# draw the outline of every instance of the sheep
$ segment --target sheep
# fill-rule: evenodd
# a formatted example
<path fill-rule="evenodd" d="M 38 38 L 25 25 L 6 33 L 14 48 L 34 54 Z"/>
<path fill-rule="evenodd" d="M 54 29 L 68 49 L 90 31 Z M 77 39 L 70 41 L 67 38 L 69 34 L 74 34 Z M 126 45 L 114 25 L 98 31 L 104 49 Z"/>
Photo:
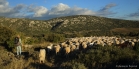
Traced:
<path fill-rule="evenodd" d="M 100 40 L 95 41 L 97 42 L 97 45 L 100 45 L 101 44 Z"/>
<path fill-rule="evenodd" d="M 135 42 L 139 42 L 139 39 L 126 39 L 126 38 L 121 38 L 120 36 L 119 38 L 115 37 L 114 35 L 113 37 L 108 37 L 108 36 L 101 36 L 101 37 L 96 37 L 96 36 L 95 37 L 83 37 L 78 39 L 79 42 L 82 45 L 82 42 L 88 42 L 88 43 L 91 43 L 92 41 L 96 41 L 96 43 L 97 45 L 102 45 L 102 46 L 105 46 L 107 44 L 108 46 L 112 46 L 112 45 L 118 46 L 118 45 L 126 45 L 125 42 L 130 42 L 131 45 L 130 46 L 134 46 L 134 44 Z M 89 47 L 89 44 L 88 44 L 88 47 Z M 91 40 L 93 40 L 91 41 Z M 90 41 L 91 41 L 91 42 Z M 132 42 L 132 43 L 131 42 Z M 95 44 L 94 45 L 95 45 Z"/>
<path fill-rule="evenodd" d="M 70 45 L 73 43 L 69 40 L 68 42 L 67 40 L 67 44 Z"/>
<path fill-rule="evenodd" d="M 66 42 L 64 42 L 60 44 L 62 46 L 66 44 Z"/>
<path fill-rule="evenodd" d="M 81 51 L 83 49 L 84 51 L 87 47 L 87 43 L 86 42 L 82 42 L 81 47 Z"/>
<path fill-rule="evenodd" d="M 135 44 L 132 40 L 130 43 L 133 48 L 135 45 Z"/>
<path fill-rule="evenodd" d="M 77 45 L 76 46 L 76 50 L 79 50 L 79 47 L 81 46 Z"/>
<path fill-rule="evenodd" d="M 117 46 L 121 48 L 130 47 L 131 47 L 130 42 L 131 41 L 126 41 L 122 44 L 118 44 Z"/>
<path fill-rule="evenodd" d="M 106 43 L 104 42 L 100 45 L 102 45 L 102 47 L 106 46 Z"/>
<path fill-rule="evenodd" d="M 78 50 L 76 46 L 77 45 L 71 45 L 70 52 L 71 50 L 70 54 L 73 55 L 75 55 L 76 54 Z"/>
<path fill-rule="evenodd" d="M 68 44 L 67 44 L 64 42 L 60 44 L 62 48 L 64 48 L 68 46 Z"/>
<path fill-rule="evenodd" d="M 139 42 L 139 39 L 137 39 L 137 42 Z"/>
<path fill-rule="evenodd" d="M 112 46 L 112 42 L 108 42 L 107 44 L 108 46 Z"/>
<path fill-rule="evenodd" d="M 67 57 L 71 50 L 70 51 L 70 46 L 68 46 L 64 48 L 66 57 Z"/>
<path fill-rule="evenodd" d="M 100 44 L 103 48 L 106 44 L 107 43 L 101 40 L 100 39 Z"/>
<path fill-rule="evenodd" d="M 71 51 L 73 51 L 77 48 L 76 47 L 75 45 L 71 45 Z"/>
<path fill-rule="evenodd" d="M 58 54 L 61 48 L 60 45 L 56 45 L 57 46 L 54 46 L 56 56 Z"/>
<path fill-rule="evenodd" d="M 78 42 L 76 42 L 75 45 L 78 46 L 81 44 Z"/>
<path fill-rule="evenodd" d="M 47 46 L 47 51 L 49 55 L 50 52 L 50 50 L 51 52 L 53 48 L 53 44 L 49 44 L 51 45 Z"/>
<path fill-rule="evenodd" d="M 118 41 L 116 41 L 116 45 L 120 44 L 120 42 Z"/>
<path fill-rule="evenodd" d="M 83 39 L 79 39 L 78 42 L 81 43 L 83 42 Z"/>
<path fill-rule="evenodd" d="M 68 46 L 65 48 L 66 54 L 70 53 L 70 46 Z"/>
<path fill-rule="evenodd" d="M 122 44 L 126 41 L 122 40 L 121 39 L 120 44 Z"/>
<path fill-rule="evenodd" d="M 136 42 L 137 42 L 137 39 L 134 39 L 131 41 Z"/>
<path fill-rule="evenodd" d="M 92 42 L 88 43 L 88 48 L 92 48 L 94 46 L 95 42 Z"/>
<path fill-rule="evenodd" d="M 40 63 L 44 63 L 45 59 L 46 52 L 45 49 L 40 49 L 39 57 L 39 61 Z"/>

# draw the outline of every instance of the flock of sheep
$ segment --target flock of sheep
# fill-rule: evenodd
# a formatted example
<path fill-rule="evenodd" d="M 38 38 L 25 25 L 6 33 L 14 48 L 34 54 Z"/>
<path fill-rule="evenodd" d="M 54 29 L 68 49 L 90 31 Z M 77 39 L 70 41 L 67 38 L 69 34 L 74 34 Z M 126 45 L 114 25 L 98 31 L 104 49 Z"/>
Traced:
<path fill-rule="evenodd" d="M 93 36 L 95 37 L 82 37 L 70 38 L 66 41 L 58 44 L 52 44 L 48 45 L 46 49 L 40 49 L 40 55 L 39 53 L 40 63 L 44 63 L 45 57 L 46 52 L 48 54 L 52 54 L 51 52 L 55 52 L 53 54 L 58 55 L 60 53 L 64 53 L 65 56 L 66 54 L 66 57 L 69 53 L 74 52 L 86 50 L 90 48 L 92 48 L 99 45 L 100 46 L 104 47 L 107 46 L 115 46 L 123 48 L 126 47 L 133 47 L 135 44 L 135 42 L 139 42 L 139 39 L 131 39 L 123 38 L 113 37 L 103 36 L 99 37 Z"/>

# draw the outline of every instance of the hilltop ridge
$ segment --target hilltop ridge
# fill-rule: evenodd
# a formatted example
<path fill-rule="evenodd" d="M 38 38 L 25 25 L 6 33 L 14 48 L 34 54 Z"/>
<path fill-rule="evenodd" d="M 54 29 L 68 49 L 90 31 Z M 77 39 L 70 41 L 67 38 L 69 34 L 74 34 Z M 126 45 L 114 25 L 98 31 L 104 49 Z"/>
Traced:
<path fill-rule="evenodd" d="M 98 34 L 107 35 L 105 34 L 112 32 L 110 31 L 114 31 L 115 33 L 115 29 L 119 28 L 123 28 L 128 29 L 126 28 L 131 28 L 138 29 L 134 32 L 139 32 L 139 21 L 124 20 L 108 18 L 95 16 L 87 15 L 75 15 L 71 16 L 68 16 L 55 18 L 48 20 L 35 20 L 20 18 L 21 19 L 17 18 L 9 18 L 1 17 L 0 20 L 1 26 L 6 26 L 18 31 L 23 32 L 27 34 L 42 34 L 50 32 L 63 33 L 65 34 L 70 33 L 75 33 L 88 34 L 88 33 L 96 35 Z M 131 32 L 130 30 L 128 33 Z"/>

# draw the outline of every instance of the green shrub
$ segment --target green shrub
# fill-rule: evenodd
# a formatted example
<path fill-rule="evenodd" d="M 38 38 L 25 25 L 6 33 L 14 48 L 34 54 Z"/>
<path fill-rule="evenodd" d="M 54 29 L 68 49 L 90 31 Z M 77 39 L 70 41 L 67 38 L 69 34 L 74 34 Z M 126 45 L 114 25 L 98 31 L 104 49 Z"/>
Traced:
<path fill-rule="evenodd" d="M 71 69 L 88 69 L 83 65 L 85 64 L 74 62 L 76 63 L 72 63 Z"/>
<path fill-rule="evenodd" d="M 135 59 L 139 59 L 138 57 L 139 57 L 134 50 L 130 49 L 131 48 L 127 48 L 121 49 L 123 48 L 113 47 L 115 46 L 111 47 L 107 46 L 108 47 L 101 47 L 97 49 L 89 49 L 86 53 L 82 53 L 78 55 L 78 59 L 74 60 L 80 62 L 80 63 L 84 63 L 85 66 L 89 67 L 89 69 L 97 68 L 100 69 L 98 68 L 102 69 L 101 68 L 107 69 L 107 67 L 115 66 L 117 62 L 117 64 L 129 65 L 135 63 L 133 62 L 137 62 L 139 61 Z"/>
<path fill-rule="evenodd" d="M 87 69 L 87 67 L 84 67 L 86 66 L 82 63 L 81 63 L 74 61 L 69 61 L 71 62 L 66 62 L 62 63 L 61 67 L 64 69 Z"/>
<path fill-rule="evenodd" d="M 52 33 L 54 34 L 49 34 L 47 37 L 47 41 L 54 42 L 59 42 L 65 40 L 65 39 L 64 35 L 60 34 L 58 34 Z"/>
<path fill-rule="evenodd" d="M 7 49 L 13 50 L 15 47 L 14 41 L 14 37 L 12 37 L 6 41 L 6 46 L 9 48 Z"/>
<path fill-rule="evenodd" d="M 31 38 L 29 38 L 25 40 L 24 43 L 27 44 L 33 44 L 35 41 L 35 39 Z"/>
<path fill-rule="evenodd" d="M 13 36 L 15 36 L 16 32 L 11 29 L 7 27 L 0 26 L 0 45 L 4 46 L 6 49 L 11 51 L 14 47 L 14 43 L 13 40 L 14 42 Z"/>
<path fill-rule="evenodd" d="M 139 42 L 136 42 L 134 48 L 133 48 L 138 54 L 139 52 Z"/>
<path fill-rule="evenodd" d="M 0 26 L 0 44 L 3 44 L 13 36 L 15 35 L 15 33 L 12 29 L 5 27 Z"/>

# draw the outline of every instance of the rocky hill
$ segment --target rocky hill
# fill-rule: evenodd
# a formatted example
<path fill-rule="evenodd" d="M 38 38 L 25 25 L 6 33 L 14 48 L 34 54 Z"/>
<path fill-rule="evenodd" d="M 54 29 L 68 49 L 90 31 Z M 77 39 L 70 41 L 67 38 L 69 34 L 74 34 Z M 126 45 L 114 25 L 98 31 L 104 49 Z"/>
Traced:
<path fill-rule="evenodd" d="M 69 16 L 56 18 L 48 20 L 40 21 L 42 20 L 33 20 L 27 19 L 21 18 L 23 19 L 15 18 L 9 18 L 1 17 L 0 20 L 0 25 L 2 26 L 6 26 L 18 31 L 23 32 L 27 34 L 44 34 L 50 32 L 62 33 L 67 34 L 75 33 L 88 34 L 92 34 L 96 35 L 100 34 L 105 35 L 108 33 L 115 32 L 119 32 L 119 31 L 123 30 L 122 32 L 124 32 L 126 30 L 126 33 L 133 32 L 139 32 L 139 22 L 137 21 L 125 20 L 115 19 L 100 17 L 88 15 L 75 15 L 73 16 Z M 116 30 L 118 29 L 118 31 Z M 124 30 L 122 29 L 126 29 Z"/>
<path fill-rule="evenodd" d="M 44 32 L 44 33 L 48 31 L 51 27 L 52 26 L 48 23 L 47 23 L 44 21 L 35 20 L 25 19 L 21 18 L 23 19 L 15 18 L 8 18 L 2 17 L 1 16 L 0 21 L 1 26 L 6 26 L 17 31 L 18 31 L 28 34 L 40 33 Z"/>

